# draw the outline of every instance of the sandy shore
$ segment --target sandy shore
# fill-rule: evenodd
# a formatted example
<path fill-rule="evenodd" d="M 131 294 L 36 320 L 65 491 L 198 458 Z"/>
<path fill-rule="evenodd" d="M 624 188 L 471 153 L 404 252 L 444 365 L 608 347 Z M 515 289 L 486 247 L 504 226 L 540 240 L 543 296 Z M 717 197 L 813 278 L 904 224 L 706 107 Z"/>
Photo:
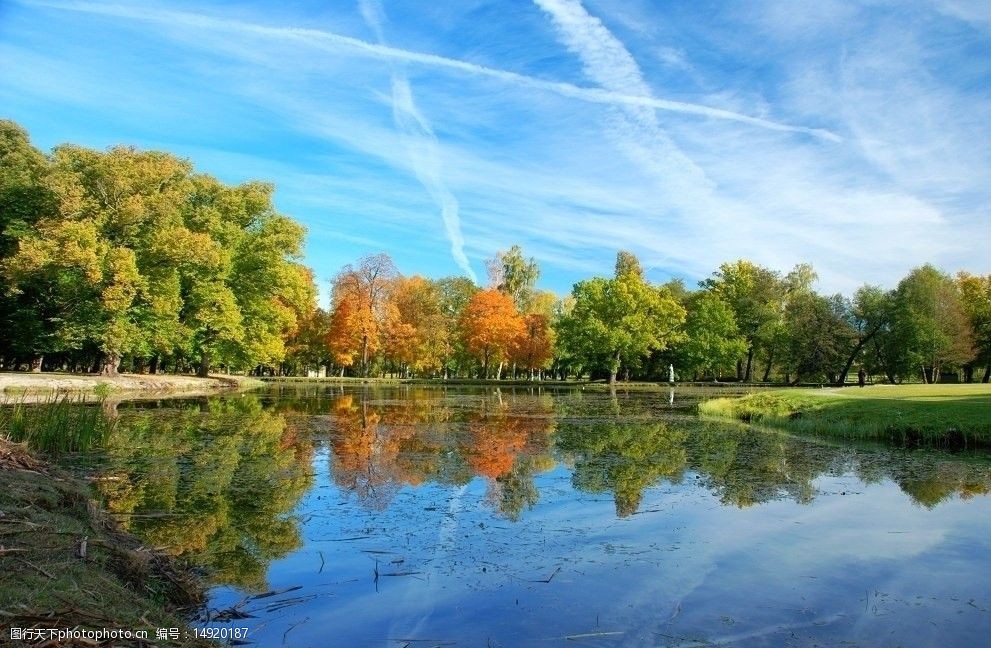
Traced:
<path fill-rule="evenodd" d="M 104 390 L 115 395 L 122 392 L 139 393 L 209 392 L 218 390 L 257 386 L 263 384 L 255 379 L 239 376 L 216 375 L 206 378 L 184 375 L 152 374 L 121 374 L 112 377 L 95 374 L 33 373 L 0 373 L 0 392 L 7 394 L 45 394 L 57 392 L 67 392 L 89 394 Z"/>

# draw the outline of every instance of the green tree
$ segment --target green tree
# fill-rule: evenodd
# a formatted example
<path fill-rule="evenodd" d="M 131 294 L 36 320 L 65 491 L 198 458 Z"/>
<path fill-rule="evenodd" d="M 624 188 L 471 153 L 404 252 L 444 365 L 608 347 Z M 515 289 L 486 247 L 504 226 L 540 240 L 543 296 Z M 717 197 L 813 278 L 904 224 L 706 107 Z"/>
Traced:
<path fill-rule="evenodd" d="M 614 385 L 621 362 L 637 362 L 652 351 L 664 349 L 680 337 L 679 329 L 685 318 L 685 310 L 671 295 L 668 290 L 650 285 L 636 272 L 628 271 L 611 279 L 595 278 L 577 283 L 573 289 L 574 306 L 570 314 L 562 318 L 558 327 L 559 342 L 573 355 L 581 358 L 589 365 L 600 366 L 608 370 L 610 383 Z"/>
<path fill-rule="evenodd" d="M 644 279 L 644 272 L 638 258 L 632 253 L 628 251 L 622 250 L 617 253 L 614 275 L 619 276 L 629 273 L 634 274 Z"/>
<path fill-rule="evenodd" d="M 50 185 L 58 200 L 57 213 L 38 221 L 33 232 L 22 238 L 18 253 L 11 261 L 19 285 L 44 285 L 49 290 L 61 290 L 59 284 L 69 279 L 87 303 L 79 300 L 62 310 L 63 317 L 48 318 L 56 324 L 49 337 L 48 350 L 90 342 L 102 353 L 102 372 L 114 374 L 124 354 L 144 352 L 148 341 L 141 323 L 155 310 L 151 297 L 156 291 L 157 266 L 153 246 L 159 233 L 181 224 L 181 209 L 191 168 L 188 162 L 164 153 L 138 151 L 125 147 L 114 147 L 105 153 L 65 144 L 54 150 Z M 64 259 L 61 250 L 50 245 L 54 239 L 85 252 L 85 258 Z M 169 314 L 175 320 L 178 312 Z"/>
<path fill-rule="evenodd" d="M 685 323 L 685 339 L 677 348 L 676 357 L 680 365 L 687 371 L 704 375 L 710 372 L 714 380 L 718 379 L 720 369 L 730 366 L 746 352 L 746 342 L 739 332 L 732 308 L 718 295 L 710 291 L 698 291 L 687 298 L 687 315 Z"/>
<path fill-rule="evenodd" d="M 708 279 L 702 282 L 701 286 L 719 295 L 733 310 L 738 327 L 747 344 L 745 360 L 739 360 L 737 364 L 737 378 L 749 382 L 752 376 L 752 368 L 755 354 L 762 339 L 767 337 L 769 327 L 773 327 L 780 319 L 782 312 L 782 284 L 779 274 L 745 260 L 739 260 L 733 263 L 725 263 Z"/>
<path fill-rule="evenodd" d="M 2 263 L 2 271 L 10 286 L 6 298 L 18 306 L 8 311 L 20 344 L 17 355 L 30 355 L 39 368 L 41 355 L 52 353 L 79 358 L 97 357 L 103 373 L 114 374 L 125 359 L 132 367 L 157 366 L 161 357 L 198 358 L 201 374 L 215 361 L 238 368 L 279 361 L 285 353 L 283 338 L 295 328 L 296 319 L 312 310 L 315 293 L 310 273 L 298 263 L 304 231 L 299 224 L 273 211 L 271 185 L 253 182 L 231 188 L 208 176 L 194 175 L 191 163 L 166 153 L 117 146 L 103 152 L 72 145 L 56 146 L 41 183 L 52 205 L 25 229 L 19 225 L 3 232 L 17 232 L 16 251 Z M 41 164 L 37 156 L 23 151 L 12 157 L 29 170 Z"/>
<path fill-rule="evenodd" d="M 310 313 L 306 314 L 298 320 L 295 329 L 286 340 L 286 356 L 285 363 L 293 375 L 306 375 L 308 370 L 322 367 L 327 367 L 331 364 L 327 339 L 330 328 L 330 313 L 320 308 L 314 308 Z"/>
<path fill-rule="evenodd" d="M 845 302 L 840 294 L 829 298 L 810 292 L 804 292 L 789 301 L 785 315 L 785 324 L 787 332 L 787 342 L 784 355 L 787 368 L 797 383 L 802 379 L 824 379 L 834 383 L 852 340 L 857 334 L 848 323 Z"/>
<path fill-rule="evenodd" d="M 969 319 L 976 352 L 974 362 L 968 363 L 965 367 L 966 380 L 970 383 L 973 379 L 973 369 L 975 365 L 984 366 L 982 382 L 987 383 L 991 380 L 991 275 L 977 276 L 962 272 L 957 275 L 957 282 L 963 302 L 964 309 Z"/>
<path fill-rule="evenodd" d="M 519 312 L 523 314 L 530 312 L 530 307 L 534 294 L 534 288 L 540 273 L 538 264 L 533 257 L 525 258 L 519 245 L 514 245 L 507 251 L 501 251 L 486 263 L 491 285 L 500 291 L 510 296 Z"/>
<path fill-rule="evenodd" d="M 443 316 L 446 333 L 444 337 L 447 343 L 444 354 L 443 369 L 445 379 L 449 376 L 450 372 L 459 373 L 473 361 L 464 344 L 460 328 L 461 319 L 466 307 L 479 289 L 472 280 L 464 276 L 453 276 L 440 279 L 435 282 L 439 293 L 440 309 Z"/>
<path fill-rule="evenodd" d="M 841 385 L 845 383 L 853 363 L 859 358 L 870 343 L 890 325 L 892 317 L 893 293 L 884 291 L 880 287 L 865 285 L 857 290 L 848 311 L 848 323 L 856 334 L 853 345 L 841 370 L 836 379 L 836 384 Z"/>
<path fill-rule="evenodd" d="M 913 270 L 898 285 L 895 295 L 893 327 L 888 353 L 894 357 L 892 364 L 903 377 L 915 372 L 926 382 L 937 382 L 944 367 L 961 366 L 973 358 L 974 349 L 972 333 L 958 286 L 952 278 L 928 264 Z"/>
<path fill-rule="evenodd" d="M 792 303 L 813 293 L 813 285 L 819 277 L 810 264 L 798 264 L 778 282 L 777 290 L 773 292 L 769 305 L 774 314 L 759 330 L 757 338 L 758 347 L 764 355 L 765 366 L 761 381 L 767 383 L 770 379 L 772 370 L 789 343 L 790 335 L 787 319 L 787 312 Z"/>
<path fill-rule="evenodd" d="M 46 156 L 32 145 L 27 132 L 14 122 L 0 119 L 0 260 L 11 256 L 16 250 L 18 239 L 30 233 L 36 222 L 43 217 L 51 215 L 55 207 L 54 196 L 48 184 L 50 165 Z"/>

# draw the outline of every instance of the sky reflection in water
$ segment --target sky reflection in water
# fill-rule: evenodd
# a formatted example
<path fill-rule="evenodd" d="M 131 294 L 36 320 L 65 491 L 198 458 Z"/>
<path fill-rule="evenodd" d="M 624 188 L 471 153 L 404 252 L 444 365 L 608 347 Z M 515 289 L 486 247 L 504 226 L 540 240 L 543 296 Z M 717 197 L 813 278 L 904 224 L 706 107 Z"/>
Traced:
<path fill-rule="evenodd" d="M 452 642 L 465 646 L 590 645 L 617 646 L 706 644 L 771 645 L 851 642 L 855 645 L 978 645 L 990 634 L 991 461 L 986 453 L 948 453 L 802 440 L 742 426 L 698 420 L 689 413 L 696 393 L 678 392 L 673 408 L 666 394 L 531 390 L 397 389 L 284 390 L 198 402 L 175 401 L 120 409 L 118 430 L 96 460 L 99 490 L 135 533 L 206 568 L 215 585 L 210 614 L 235 608 L 253 617 L 210 624 L 247 626 L 258 645 L 346 645 L 413 646 Z M 264 599 L 250 596 L 299 586 Z"/>

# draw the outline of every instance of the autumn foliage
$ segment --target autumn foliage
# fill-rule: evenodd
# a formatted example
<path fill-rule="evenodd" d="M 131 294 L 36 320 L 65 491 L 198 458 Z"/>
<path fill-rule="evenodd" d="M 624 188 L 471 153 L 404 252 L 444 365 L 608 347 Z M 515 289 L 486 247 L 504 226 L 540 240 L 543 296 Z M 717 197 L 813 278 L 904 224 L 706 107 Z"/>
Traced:
<path fill-rule="evenodd" d="M 492 289 L 477 292 L 468 304 L 461 319 L 462 336 L 467 350 L 481 363 L 483 370 L 483 377 L 488 377 L 491 364 L 497 361 L 500 365 L 508 359 L 517 342 L 525 334 L 525 326 L 511 298 L 499 290 Z"/>

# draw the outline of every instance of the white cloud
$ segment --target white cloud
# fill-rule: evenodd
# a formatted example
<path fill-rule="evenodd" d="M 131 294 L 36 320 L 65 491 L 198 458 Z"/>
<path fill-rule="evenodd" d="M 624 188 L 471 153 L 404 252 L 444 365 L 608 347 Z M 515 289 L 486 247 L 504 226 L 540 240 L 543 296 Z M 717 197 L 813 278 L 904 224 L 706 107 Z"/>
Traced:
<path fill-rule="evenodd" d="M 391 74 L 392 101 L 394 121 L 401 134 L 414 172 L 440 209 L 447 237 L 450 243 L 452 256 L 459 267 L 473 282 L 477 283 L 477 278 L 465 253 L 458 202 L 443 179 L 443 166 L 439 149 L 439 143 L 431 125 L 416 105 L 409 82 L 404 73 L 393 66 Z M 384 39 L 382 26 L 385 16 L 380 4 L 375 0 L 361 0 L 360 7 L 363 16 L 381 43 Z"/>
<path fill-rule="evenodd" d="M 279 184 L 278 200 L 311 226 L 313 265 L 341 263 L 366 251 L 389 250 L 407 272 L 447 272 L 434 261 L 462 237 L 465 261 L 520 242 L 561 283 L 610 270 L 616 248 L 631 249 L 659 271 L 700 279 L 722 262 L 744 256 L 782 271 L 799 262 L 813 262 L 827 291 L 850 291 L 864 281 L 891 285 L 912 266 L 928 262 L 989 272 L 985 248 L 991 229 L 983 207 L 988 201 L 991 110 L 980 61 L 966 58 L 982 42 L 980 33 L 942 13 L 925 17 L 968 36 L 960 41 L 930 37 L 925 24 L 882 7 L 854 25 L 821 7 L 781 12 L 781 4 L 760 3 L 743 15 L 727 10 L 701 24 L 679 22 L 667 12 L 640 6 L 659 15 L 655 29 L 640 32 L 617 25 L 625 43 L 605 27 L 618 24 L 610 12 L 600 21 L 574 1 L 540 0 L 544 10 L 507 18 L 506 30 L 526 24 L 527 33 L 471 32 L 463 41 L 449 40 L 466 16 L 448 16 L 443 39 L 432 41 L 434 22 L 411 26 L 394 15 L 389 37 L 413 50 L 362 41 L 331 31 L 287 28 L 158 9 L 85 3 L 56 5 L 88 14 L 34 10 L 35 19 L 104 29 L 110 38 L 139 37 L 154 52 L 176 51 L 177 56 L 127 64 L 106 55 L 88 61 L 86 47 L 69 44 L 63 55 L 45 46 L 44 30 L 11 32 L 1 49 L 11 63 L 0 70 L 0 94 L 12 102 L 36 96 L 35 104 L 85 106 L 87 114 L 101 115 L 114 141 L 145 142 L 153 127 L 128 131 L 135 124 L 174 123 L 156 137 L 163 147 L 181 151 L 214 172 L 270 178 Z M 238 153 L 260 159 L 257 165 L 187 151 L 190 141 L 213 147 L 233 129 Z M 810 137 L 784 123 L 822 125 L 843 138 Z M 593 87 L 547 80 L 574 74 L 574 61 Z M 135 98 L 94 90 L 133 86 Z M 689 75 L 673 69 L 682 53 L 694 68 Z M 318 24 L 357 24 L 355 13 Z M 44 69 L 44 81 L 30 78 L 29 69 Z M 285 136 L 292 148 L 263 140 Z M 282 14 L 265 23 L 293 24 Z M 682 99 L 684 104 L 655 98 L 655 93 Z M 533 71 L 534 77 L 509 71 L 508 67 Z M 489 68 L 457 57 L 489 61 Z M 179 124 L 178 114 L 198 117 Z"/>
<path fill-rule="evenodd" d="M 377 44 L 331 32 L 305 28 L 272 27 L 233 20 L 219 19 L 200 14 L 114 5 L 101 5 L 84 2 L 36 2 L 28 0 L 27 5 L 121 17 L 133 20 L 161 23 L 177 28 L 203 29 L 220 32 L 237 33 L 305 43 L 318 48 L 347 48 L 352 54 L 442 68 L 498 79 L 503 82 L 558 94 L 562 96 L 587 102 L 611 105 L 643 106 L 661 110 L 740 122 L 767 129 L 805 134 L 834 141 L 840 138 L 825 129 L 791 125 L 693 103 L 660 99 L 648 96 L 581 87 L 562 82 L 549 81 L 456 59 Z"/>

